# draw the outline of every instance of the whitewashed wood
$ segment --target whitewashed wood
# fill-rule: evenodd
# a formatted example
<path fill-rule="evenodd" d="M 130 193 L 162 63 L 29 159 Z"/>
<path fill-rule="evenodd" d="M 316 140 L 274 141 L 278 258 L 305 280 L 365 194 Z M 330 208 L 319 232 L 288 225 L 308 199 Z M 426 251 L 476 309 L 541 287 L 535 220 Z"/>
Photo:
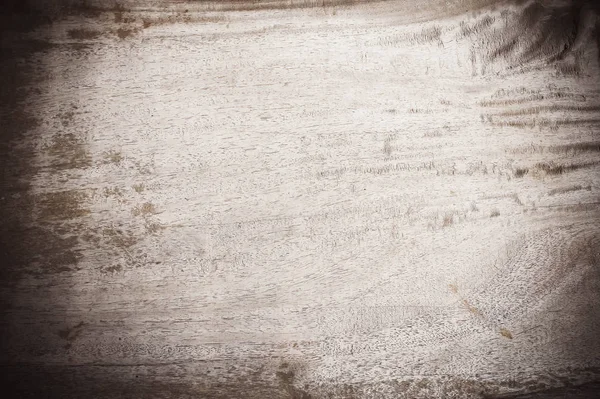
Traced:
<path fill-rule="evenodd" d="M 598 368 L 598 231 L 599 109 L 597 11 L 587 4 L 580 12 L 559 3 L 527 4 L 458 2 L 433 2 L 421 8 L 402 2 L 282 9 L 278 3 L 263 9 L 210 11 L 207 4 L 130 3 L 117 8 L 61 17 L 9 42 L 26 54 L 21 103 L 3 106 L 3 119 L 18 135 L 7 146 L 28 150 L 2 162 L 27 185 L 6 178 L 3 216 L 23 230 L 8 247 L 11 274 L 2 291 L 7 301 L 4 363 L 12 376 L 35 375 L 59 395 L 155 397 L 309 398 L 476 397 L 533 391 L 595 380 Z M 24 127 L 14 110 L 29 114 L 38 122 Z M 50 43 L 40 51 L 29 52 L 30 38 Z M 516 36 L 515 50 L 505 46 Z M 7 69 L 15 61 L 2 58 Z"/>

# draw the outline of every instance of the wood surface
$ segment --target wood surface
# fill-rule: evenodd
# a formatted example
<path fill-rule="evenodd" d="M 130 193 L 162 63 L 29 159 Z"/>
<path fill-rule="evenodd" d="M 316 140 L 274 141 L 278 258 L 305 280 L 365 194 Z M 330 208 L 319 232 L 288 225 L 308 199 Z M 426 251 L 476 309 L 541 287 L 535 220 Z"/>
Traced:
<path fill-rule="evenodd" d="M 2 372 L 7 391 L 16 397 L 99 398 L 412 398 L 593 397 L 600 372 L 600 12 L 593 1 L 360 1 L 356 0 L 190 1 L 134 0 L 111 3 L 100 1 L 12 2 L 2 14 L 0 141 L 1 190 L 0 209 Z"/>

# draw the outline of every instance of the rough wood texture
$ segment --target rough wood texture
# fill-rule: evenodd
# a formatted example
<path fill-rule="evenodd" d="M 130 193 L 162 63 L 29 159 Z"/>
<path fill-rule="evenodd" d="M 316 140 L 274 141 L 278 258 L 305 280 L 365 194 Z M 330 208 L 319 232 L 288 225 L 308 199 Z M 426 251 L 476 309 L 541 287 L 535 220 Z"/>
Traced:
<path fill-rule="evenodd" d="M 600 364 L 600 185 L 600 67 L 600 14 L 593 2 L 395 1 L 145 1 L 113 3 L 65 1 L 53 6 L 17 2 L 2 16 L 1 93 L 1 130 L 2 371 L 7 387 L 22 397 L 344 398 L 506 397 L 512 395 L 586 395 L 595 390 Z M 551 389 L 582 385 L 559 393 Z"/>

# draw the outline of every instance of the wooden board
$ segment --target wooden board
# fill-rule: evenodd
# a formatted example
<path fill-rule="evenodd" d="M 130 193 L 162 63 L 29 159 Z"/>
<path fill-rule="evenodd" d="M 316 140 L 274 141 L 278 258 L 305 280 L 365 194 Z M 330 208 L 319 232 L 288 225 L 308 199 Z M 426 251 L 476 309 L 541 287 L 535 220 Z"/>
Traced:
<path fill-rule="evenodd" d="M 600 137 L 600 15 L 593 2 L 395 1 L 149 1 L 63 2 L 53 6 L 16 3 L 3 14 L 1 69 L 1 137 L 2 367 L 7 386 L 23 397 L 358 398 L 505 397 L 518 394 L 557 395 L 553 389 L 572 386 L 571 394 L 593 391 L 600 364 L 600 228 Z"/>

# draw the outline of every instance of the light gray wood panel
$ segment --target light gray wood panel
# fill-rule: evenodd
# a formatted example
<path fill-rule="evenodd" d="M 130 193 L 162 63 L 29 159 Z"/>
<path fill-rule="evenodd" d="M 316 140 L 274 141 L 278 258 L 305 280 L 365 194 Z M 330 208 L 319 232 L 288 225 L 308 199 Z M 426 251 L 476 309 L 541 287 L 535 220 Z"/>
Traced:
<path fill-rule="evenodd" d="M 600 118 L 598 12 L 591 2 L 345 2 L 130 2 L 116 4 L 71 2 L 72 8 L 50 7 L 34 14 L 3 17 L 2 90 L 2 240 L 3 364 L 5 378 L 25 396 L 94 397 L 352 398 L 483 397 L 524 394 L 595 381 L 599 364 L 598 317 Z"/>

